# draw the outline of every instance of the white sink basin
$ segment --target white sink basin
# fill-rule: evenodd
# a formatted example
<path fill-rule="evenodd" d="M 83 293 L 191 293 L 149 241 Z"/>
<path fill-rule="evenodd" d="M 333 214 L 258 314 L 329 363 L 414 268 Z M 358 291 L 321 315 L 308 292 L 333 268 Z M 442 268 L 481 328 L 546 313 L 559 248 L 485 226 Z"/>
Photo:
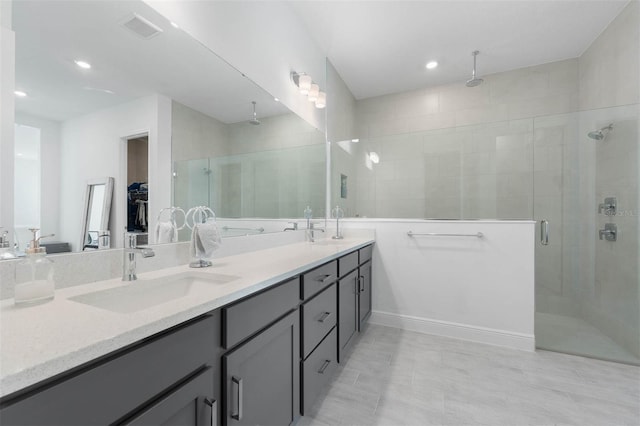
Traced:
<path fill-rule="evenodd" d="M 133 281 L 122 286 L 71 297 L 68 300 L 119 313 L 132 313 L 175 300 L 188 295 L 193 289 L 199 286 L 217 286 L 226 284 L 241 278 L 236 276 L 212 273 L 187 272 L 180 274 L 148 280 L 141 280 Z"/>

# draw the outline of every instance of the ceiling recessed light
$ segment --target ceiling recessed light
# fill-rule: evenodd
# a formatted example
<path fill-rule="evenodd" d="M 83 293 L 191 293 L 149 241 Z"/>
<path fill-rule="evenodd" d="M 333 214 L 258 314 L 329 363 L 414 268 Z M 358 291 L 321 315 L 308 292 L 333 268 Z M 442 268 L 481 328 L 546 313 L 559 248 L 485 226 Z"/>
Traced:
<path fill-rule="evenodd" d="M 355 138 L 351 140 L 351 142 L 356 143 L 360 142 L 359 141 L 359 138 Z"/>
<path fill-rule="evenodd" d="M 15 96 L 20 97 L 26 97 L 27 95 L 26 93 L 22 91 L 17 90 L 15 91 L 14 92 Z"/>
<path fill-rule="evenodd" d="M 74 60 L 75 64 L 81 68 L 86 69 L 90 69 L 92 65 L 87 62 L 82 60 Z"/>
<path fill-rule="evenodd" d="M 433 69 L 437 67 L 438 66 L 438 62 L 436 61 L 431 61 L 427 63 L 426 66 L 427 69 Z"/>
<path fill-rule="evenodd" d="M 179 28 L 178 24 L 177 24 L 174 22 L 170 22 L 171 25 L 175 28 Z"/>

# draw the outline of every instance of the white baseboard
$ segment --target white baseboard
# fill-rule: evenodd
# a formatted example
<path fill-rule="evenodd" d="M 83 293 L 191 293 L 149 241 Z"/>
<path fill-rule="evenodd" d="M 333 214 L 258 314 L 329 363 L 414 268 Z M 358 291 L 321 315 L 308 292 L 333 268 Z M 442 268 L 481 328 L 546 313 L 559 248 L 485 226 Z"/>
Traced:
<path fill-rule="evenodd" d="M 373 311 L 368 322 L 375 324 L 428 334 L 465 340 L 481 343 L 527 351 L 535 351 L 535 339 L 534 335 L 524 334 L 495 329 L 479 327 L 463 324 L 425 318 L 409 316 L 385 312 Z"/>

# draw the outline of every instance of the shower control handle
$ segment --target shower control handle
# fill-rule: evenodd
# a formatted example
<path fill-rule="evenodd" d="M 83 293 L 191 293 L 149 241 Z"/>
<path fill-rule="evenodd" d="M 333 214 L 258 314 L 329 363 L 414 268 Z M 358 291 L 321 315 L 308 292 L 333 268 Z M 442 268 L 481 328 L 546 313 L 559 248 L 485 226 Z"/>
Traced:
<path fill-rule="evenodd" d="M 617 241 L 617 227 L 615 224 L 611 223 L 606 223 L 604 229 L 599 230 L 599 239 L 601 240 L 612 241 L 612 242 Z"/>
<path fill-rule="evenodd" d="M 549 243 L 549 224 L 548 220 L 541 220 L 540 223 L 540 241 L 542 245 L 548 245 Z"/>
<path fill-rule="evenodd" d="M 599 204 L 598 213 L 601 214 L 603 213 L 608 216 L 614 216 L 616 215 L 617 205 L 617 199 L 614 197 L 608 197 L 604 199 L 604 203 Z"/>

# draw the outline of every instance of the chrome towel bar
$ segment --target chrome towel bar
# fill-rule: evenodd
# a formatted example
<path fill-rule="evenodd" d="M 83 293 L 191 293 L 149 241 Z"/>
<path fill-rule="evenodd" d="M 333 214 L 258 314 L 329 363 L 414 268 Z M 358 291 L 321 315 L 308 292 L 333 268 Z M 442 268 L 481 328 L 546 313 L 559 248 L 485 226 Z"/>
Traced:
<path fill-rule="evenodd" d="M 411 231 L 407 231 L 407 236 L 411 237 L 418 236 L 432 236 L 455 237 L 472 237 L 483 238 L 484 236 L 483 232 L 479 232 L 472 234 L 465 234 L 443 233 L 415 233 Z"/>
<path fill-rule="evenodd" d="M 262 227 L 256 228 L 249 228 L 235 227 L 223 226 L 222 229 L 226 231 L 232 230 L 247 231 L 254 231 L 260 233 L 264 232 L 266 230 Z"/>

